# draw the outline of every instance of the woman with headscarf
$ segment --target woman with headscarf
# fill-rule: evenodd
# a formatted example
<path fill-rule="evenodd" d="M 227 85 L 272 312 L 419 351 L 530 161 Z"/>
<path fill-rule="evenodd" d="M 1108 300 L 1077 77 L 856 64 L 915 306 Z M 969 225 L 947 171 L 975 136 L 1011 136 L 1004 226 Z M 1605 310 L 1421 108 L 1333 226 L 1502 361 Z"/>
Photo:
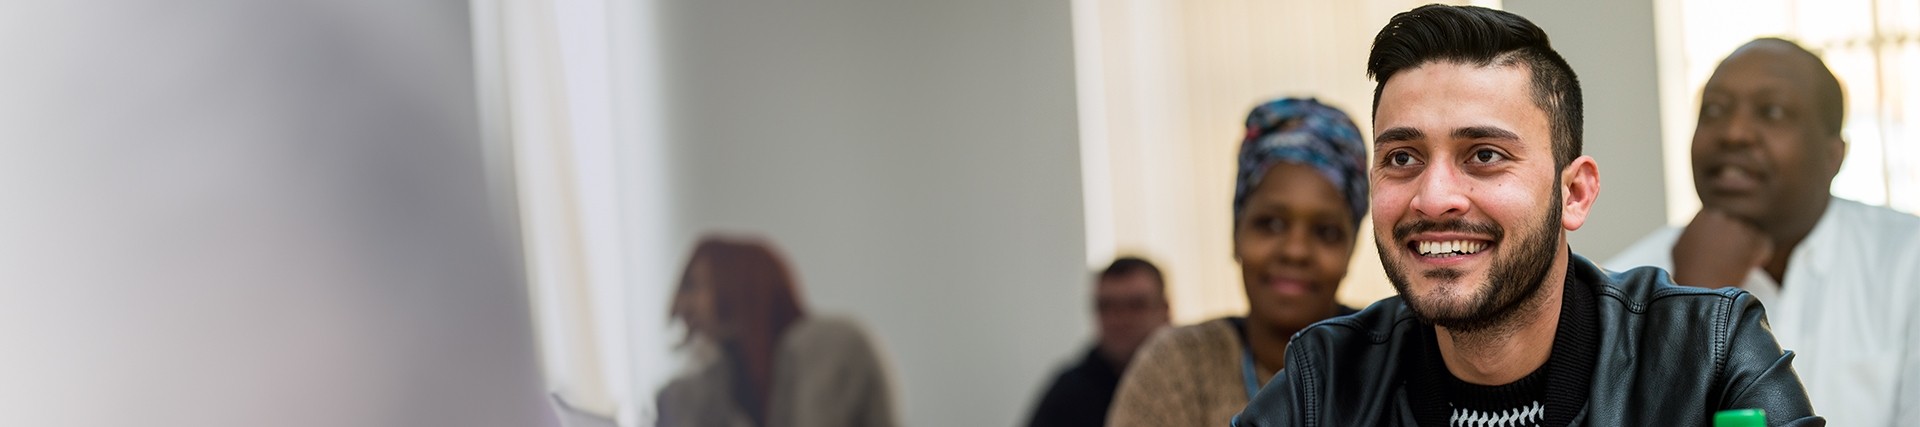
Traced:
<path fill-rule="evenodd" d="M 809 313 L 801 303 L 799 291 L 784 261 L 766 242 L 709 237 L 702 240 L 691 255 L 673 300 L 669 317 L 681 321 L 687 332 L 682 347 L 698 342 L 712 345 L 717 356 L 691 373 L 673 380 L 657 394 L 658 426 L 769 427 L 797 427 L 896 426 L 890 380 L 875 346 L 864 331 L 849 319 Z"/>
<path fill-rule="evenodd" d="M 1265 382 L 1283 367 L 1287 340 L 1296 332 L 1320 320 L 1355 312 L 1337 303 L 1334 295 L 1345 276 L 1368 201 L 1365 150 L 1358 130 L 1347 115 L 1316 100 L 1288 98 L 1258 106 L 1248 115 L 1246 136 L 1241 143 L 1233 208 L 1233 243 L 1250 309 L 1246 316 L 1224 318 L 1162 331 L 1146 344 L 1123 379 L 1112 406 L 1108 426 L 1226 426 Z"/>

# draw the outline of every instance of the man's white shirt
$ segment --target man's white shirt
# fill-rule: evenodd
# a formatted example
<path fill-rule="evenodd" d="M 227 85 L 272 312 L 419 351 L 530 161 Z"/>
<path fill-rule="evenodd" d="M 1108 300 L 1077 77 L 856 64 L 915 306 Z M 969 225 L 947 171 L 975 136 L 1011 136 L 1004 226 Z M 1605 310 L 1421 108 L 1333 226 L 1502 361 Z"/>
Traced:
<path fill-rule="evenodd" d="M 1790 256 L 1783 284 L 1774 282 L 1762 269 L 1750 270 L 1742 287 L 1763 303 L 1773 332 L 1783 348 L 1796 352 L 1793 366 L 1806 387 L 1816 412 L 1835 426 L 1920 426 L 1920 349 L 1911 348 L 1920 342 L 1920 218 L 1888 209 L 1832 197 L 1826 212 Z M 1671 249 L 1682 231 L 1680 227 L 1669 227 L 1653 232 L 1604 264 L 1608 269 L 1623 270 L 1646 265 L 1672 270 Z"/>

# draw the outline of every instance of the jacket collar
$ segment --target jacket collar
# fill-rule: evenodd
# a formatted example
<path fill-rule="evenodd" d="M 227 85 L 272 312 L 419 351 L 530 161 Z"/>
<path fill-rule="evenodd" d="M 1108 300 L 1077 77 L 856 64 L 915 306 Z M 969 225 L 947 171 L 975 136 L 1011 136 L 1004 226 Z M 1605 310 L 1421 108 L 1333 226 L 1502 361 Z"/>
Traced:
<path fill-rule="evenodd" d="M 1569 425 L 1583 409 L 1587 401 L 1599 347 L 1597 304 L 1599 288 L 1593 281 L 1603 279 L 1598 268 L 1576 255 L 1570 255 L 1562 295 L 1562 303 L 1551 352 L 1547 362 L 1541 369 L 1545 369 L 1547 418 L 1545 425 Z M 1408 335 L 1419 343 L 1403 354 L 1402 365 L 1407 373 L 1402 408 L 1409 408 L 1420 426 L 1447 426 L 1451 411 L 1444 386 L 1451 375 L 1440 356 L 1436 335 L 1432 326 L 1423 324 L 1414 328 Z"/>

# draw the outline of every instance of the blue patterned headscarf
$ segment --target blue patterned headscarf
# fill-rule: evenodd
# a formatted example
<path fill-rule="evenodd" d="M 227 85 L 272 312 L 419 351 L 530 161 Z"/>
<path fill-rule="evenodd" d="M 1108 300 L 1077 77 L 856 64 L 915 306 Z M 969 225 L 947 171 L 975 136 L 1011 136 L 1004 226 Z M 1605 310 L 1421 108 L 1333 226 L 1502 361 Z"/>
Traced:
<path fill-rule="evenodd" d="M 1275 163 L 1283 161 L 1314 167 L 1346 196 L 1356 226 L 1366 214 L 1368 205 L 1367 160 L 1364 144 L 1357 127 L 1345 113 L 1311 98 L 1287 98 L 1269 102 L 1252 109 L 1245 124 L 1247 130 L 1239 151 L 1239 165 L 1234 200 L 1234 214 L 1237 219 L 1246 207 L 1248 197 Z"/>

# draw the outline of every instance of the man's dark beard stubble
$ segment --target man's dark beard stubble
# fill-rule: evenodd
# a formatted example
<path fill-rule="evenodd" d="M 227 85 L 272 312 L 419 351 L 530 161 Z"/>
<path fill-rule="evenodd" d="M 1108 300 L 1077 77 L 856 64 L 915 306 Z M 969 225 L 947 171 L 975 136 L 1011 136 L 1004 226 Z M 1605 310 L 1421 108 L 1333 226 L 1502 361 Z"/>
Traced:
<path fill-rule="evenodd" d="M 1406 272 L 1389 254 L 1389 245 L 1376 239 L 1376 246 L 1388 277 L 1416 318 L 1460 334 L 1471 334 L 1488 330 L 1521 326 L 1512 323 L 1519 314 L 1531 311 L 1542 302 L 1537 297 L 1551 268 L 1558 239 L 1556 228 L 1561 221 L 1559 179 L 1556 174 L 1552 202 L 1548 207 L 1545 221 L 1538 223 L 1539 228 L 1511 246 L 1503 245 L 1498 249 L 1508 257 L 1494 260 L 1486 282 L 1481 285 L 1463 309 L 1441 309 L 1429 307 L 1409 292 Z M 1398 225 L 1393 230 L 1394 242 L 1402 242 L 1413 233 L 1436 231 L 1467 232 L 1492 236 L 1496 242 L 1504 243 L 1505 230 L 1495 223 L 1471 223 L 1458 219 L 1438 222 L 1420 221 Z M 1422 273 L 1426 279 L 1450 282 L 1459 280 L 1465 273 L 1452 269 L 1436 269 Z"/>

